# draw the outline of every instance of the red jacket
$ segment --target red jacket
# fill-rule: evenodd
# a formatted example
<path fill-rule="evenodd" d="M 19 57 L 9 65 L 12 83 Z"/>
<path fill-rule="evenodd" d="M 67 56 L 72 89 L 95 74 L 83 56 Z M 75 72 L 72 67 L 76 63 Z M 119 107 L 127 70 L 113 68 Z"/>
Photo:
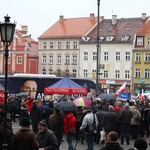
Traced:
<path fill-rule="evenodd" d="M 65 115 L 63 120 L 64 126 L 64 133 L 67 134 L 68 134 L 69 128 L 73 128 L 74 130 L 76 123 L 76 119 L 73 114 L 74 113 L 69 113 Z"/>

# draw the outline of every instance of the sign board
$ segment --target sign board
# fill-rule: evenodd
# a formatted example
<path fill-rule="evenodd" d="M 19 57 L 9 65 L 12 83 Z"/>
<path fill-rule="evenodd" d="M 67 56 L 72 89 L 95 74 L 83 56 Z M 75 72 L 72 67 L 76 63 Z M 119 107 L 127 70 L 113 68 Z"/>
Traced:
<path fill-rule="evenodd" d="M 127 100 L 131 100 L 131 94 L 127 93 L 120 92 L 119 94 L 119 98 L 122 99 Z"/>

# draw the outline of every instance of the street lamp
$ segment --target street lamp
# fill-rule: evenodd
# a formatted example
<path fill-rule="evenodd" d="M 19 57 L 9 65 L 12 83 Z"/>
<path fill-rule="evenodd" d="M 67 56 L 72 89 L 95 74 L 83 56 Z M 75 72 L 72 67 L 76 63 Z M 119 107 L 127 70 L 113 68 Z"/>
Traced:
<path fill-rule="evenodd" d="M 99 38 L 100 34 L 99 36 L 100 29 L 100 25 L 99 21 L 101 20 L 99 20 L 100 14 L 99 16 L 100 12 L 100 0 L 97 0 L 98 12 L 97 18 L 98 16 L 97 23 L 97 58 L 96 73 L 96 96 L 100 95 L 99 94 L 99 82 L 100 78 L 99 80 L 100 68 L 100 36 Z"/>
<path fill-rule="evenodd" d="M 7 119 L 7 104 L 8 88 L 7 89 L 8 85 L 7 81 L 8 75 L 8 62 L 9 50 L 8 48 L 13 40 L 14 33 L 16 24 L 15 23 L 11 23 L 10 21 L 10 17 L 8 15 L 3 18 L 5 18 L 4 22 L 0 23 L 0 27 L 1 41 L 5 47 L 5 51 L 4 49 L 5 55 L 5 89 L 4 93 L 5 97 L 4 104 L 4 113 L 5 111 L 4 120 L 4 135 L 3 150 L 7 150 L 8 146 L 7 141 L 7 121 L 6 123 Z"/>

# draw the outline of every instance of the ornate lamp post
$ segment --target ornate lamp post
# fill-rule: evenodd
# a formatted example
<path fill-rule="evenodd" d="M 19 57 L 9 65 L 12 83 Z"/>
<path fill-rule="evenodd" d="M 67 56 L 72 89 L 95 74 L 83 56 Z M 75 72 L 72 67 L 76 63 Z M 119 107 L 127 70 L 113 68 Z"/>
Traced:
<path fill-rule="evenodd" d="M 97 58 L 96 73 L 96 96 L 100 95 L 99 94 L 99 81 L 100 67 L 100 39 L 99 35 L 100 29 L 100 25 L 99 21 L 101 20 L 99 20 L 100 14 L 99 16 L 100 12 L 100 0 L 97 0 L 98 12 L 97 18 L 98 16 L 97 25 Z"/>
<path fill-rule="evenodd" d="M 8 82 L 7 84 L 8 80 L 7 81 L 8 77 L 8 63 L 9 49 L 8 49 L 10 45 L 13 40 L 14 33 L 16 24 L 15 23 L 11 23 L 10 21 L 10 17 L 8 15 L 3 18 L 5 18 L 4 22 L 0 23 L 0 27 L 1 41 L 5 47 L 5 51 L 4 49 L 5 55 L 5 90 L 4 95 L 5 93 L 4 109 L 5 114 L 4 117 L 4 135 L 3 150 L 7 150 L 8 145 L 7 142 L 7 121 L 6 123 L 7 117 L 7 102 L 8 90 L 7 86 L 8 88 Z"/>

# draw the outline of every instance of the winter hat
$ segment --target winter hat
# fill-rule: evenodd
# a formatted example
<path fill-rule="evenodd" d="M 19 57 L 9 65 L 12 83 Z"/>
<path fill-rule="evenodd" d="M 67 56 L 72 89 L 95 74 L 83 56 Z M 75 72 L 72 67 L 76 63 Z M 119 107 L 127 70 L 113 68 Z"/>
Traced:
<path fill-rule="evenodd" d="M 134 147 L 138 149 L 139 150 L 146 150 L 147 148 L 147 142 L 142 138 L 138 138 L 134 143 Z"/>
<path fill-rule="evenodd" d="M 22 126 L 30 126 L 30 120 L 26 117 L 25 116 L 22 120 Z"/>
<path fill-rule="evenodd" d="M 42 126 L 44 127 L 47 127 L 46 120 L 42 120 L 37 124 Z"/>

